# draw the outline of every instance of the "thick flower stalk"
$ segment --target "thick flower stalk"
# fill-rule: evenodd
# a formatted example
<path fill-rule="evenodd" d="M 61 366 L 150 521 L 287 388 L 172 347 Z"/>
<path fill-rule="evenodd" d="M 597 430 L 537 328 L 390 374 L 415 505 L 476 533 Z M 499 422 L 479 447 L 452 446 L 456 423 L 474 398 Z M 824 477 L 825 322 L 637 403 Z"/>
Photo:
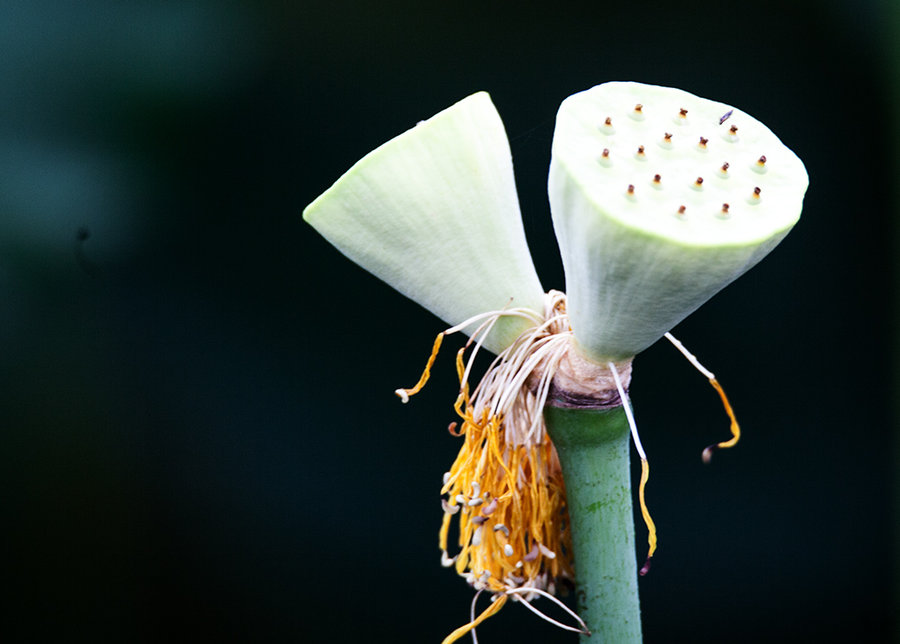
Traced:
<path fill-rule="evenodd" d="M 439 334 L 419 383 L 396 392 L 405 403 L 424 386 L 445 337 L 461 331 L 470 337 L 455 356 L 460 387 L 450 431 L 463 439 L 459 455 L 444 476 L 444 519 L 439 532 L 442 564 L 454 568 L 476 591 L 469 622 L 446 637 L 445 644 L 460 638 L 512 599 L 549 620 L 534 604 L 539 597 L 553 600 L 558 587 L 577 581 L 581 602 L 570 626 L 550 619 L 560 627 L 618 642 L 641 641 L 627 441 L 630 434 L 643 466 L 638 498 L 648 531 L 648 562 L 656 547 L 656 533 L 644 496 L 650 470 L 627 395 L 633 356 L 665 335 L 717 389 L 732 421 L 732 438 L 716 446 L 732 446 L 740 432 L 718 380 L 668 332 L 674 325 L 767 254 L 797 222 L 807 184 L 804 166 L 766 127 L 742 111 L 677 90 L 632 83 L 608 83 L 566 99 L 558 111 L 549 182 L 550 206 L 565 268 L 568 293 L 542 290 L 525 243 L 506 135 L 487 93 L 475 94 L 381 146 L 361 160 L 304 211 L 304 218 L 346 255 L 452 325 Z M 477 383 L 473 374 L 476 355 L 484 348 L 497 356 Z M 490 592 L 491 604 L 476 617 L 475 601 L 482 592 Z"/>

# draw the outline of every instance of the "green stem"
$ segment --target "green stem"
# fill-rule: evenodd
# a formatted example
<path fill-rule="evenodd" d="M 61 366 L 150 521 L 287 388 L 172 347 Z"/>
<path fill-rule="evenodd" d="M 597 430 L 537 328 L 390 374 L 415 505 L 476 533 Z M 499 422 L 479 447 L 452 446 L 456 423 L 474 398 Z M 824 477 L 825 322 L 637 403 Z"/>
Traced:
<path fill-rule="evenodd" d="M 566 488 L 568 509 L 571 523 L 579 614 L 589 627 L 593 637 L 582 636 L 582 643 L 636 644 L 642 641 L 638 593 L 630 471 L 629 428 L 623 407 L 606 410 L 567 409 L 547 406 L 544 416 L 561 462 Z"/>

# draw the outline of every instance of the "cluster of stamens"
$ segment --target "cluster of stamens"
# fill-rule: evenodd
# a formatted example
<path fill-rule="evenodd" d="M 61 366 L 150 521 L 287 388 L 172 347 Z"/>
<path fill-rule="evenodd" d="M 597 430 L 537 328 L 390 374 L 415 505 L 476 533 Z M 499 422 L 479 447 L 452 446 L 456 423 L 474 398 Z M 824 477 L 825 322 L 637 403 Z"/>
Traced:
<path fill-rule="evenodd" d="M 414 387 L 395 391 L 405 403 L 426 384 L 444 337 L 480 323 L 467 344 L 457 352 L 456 365 L 461 390 L 454 407 L 461 421 L 449 424 L 450 433 L 464 438 L 464 443 L 450 470 L 444 473 L 441 503 L 444 515 L 439 535 L 442 566 L 452 567 L 478 592 L 473 600 L 472 619 L 445 638 L 445 644 L 456 641 L 499 610 L 507 600 L 517 601 L 540 617 L 564 629 L 590 635 L 586 623 L 554 596 L 558 582 L 571 583 L 574 577 L 570 527 L 565 490 L 559 458 L 547 432 L 543 415 L 554 379 L 573 341 L 563 292 L 548 292 L 543 315 L 520 307 L 477 315 L 439 334 L 420 380 Z M 504 316 L 524 317 L 535 324 L 497 356 L 471 395 L 468 381 L 476 355 L 497 321 Z M 648 557 L 639 574 L 645 575 L 656 547 L 656 530 L 645 501 L 645 489 L 650 469 L 633 417 L 618 366 L 610 361 L 606 366 L 612 376 L 629 423 L 636 450 L 641 459 L 640 509 L 648 530 Z M 706 447 L 703 455 L 707 462 L 714 449 L 732 447 L 741 435 L 730 406 L 717 380 L 668 332 L 666 336 L 718 390 L 732 423 L 732 439 Z M 553 601 L 579 623 L 575 628 L 551 618 L 529 603 L 539 596 Z M 455 516 L 458 523 L 458 553 L 451 557 L 448 552 L 449 529 Z M 479 594 L 486 590 L 492 593 L 492 604 L 476 618 L 473 610 Z"/>
<path fill-rule="evenodd" d="M 457 369 L 461 391 L 454 407 L 460 420 L 449 425 L 449 432 L 465 439 L 453 466 L 444 474 L 441 503 L 444 515 L 439 537 L 443 566 L 452 567 L 477 590 L 488 590 L 495 593 L 514 593 L 513 600 L 530 600 L 545 593 L 553 594 L 558 581 L 573 579 L 570 539 L 561 467 L 543 421 L 543 410 L 558 363 L 569 349 L 571 338 L 563 293 L 550 292 L 544 316 L 522 308 L 497 311 L 465 322 L 439 335 L 422 380 L 413 388 L 396 392 L 405 400 L 423 386 L 443 336 L 479 322 L 467 345 L 457 353 Z M 514 314 L 531 320 L 535 325 L 498 356 L 471 393 L 468 380 L 481 344 L 499 318 Z M 458 524 L 458 552 L 450 556 L 449 531 L 453 520 Z"/>

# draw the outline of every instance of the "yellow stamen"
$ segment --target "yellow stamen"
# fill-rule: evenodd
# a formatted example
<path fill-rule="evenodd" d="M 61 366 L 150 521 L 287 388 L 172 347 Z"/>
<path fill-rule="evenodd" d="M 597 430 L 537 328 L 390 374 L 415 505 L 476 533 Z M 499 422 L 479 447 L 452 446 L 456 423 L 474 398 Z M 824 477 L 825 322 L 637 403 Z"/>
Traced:
<path fill-rule="evenodd" d="M 639 488 L 639 499 L 642 516 L 648 529 L 648 540 L 649 548 L 646 562 L 640 571 L 640 575 L 644 575 L 649 571 L 650 561 L 657 547 L 657 541 L 656 528 L 648 509 L 645 498 L 645 490 L 646 484 L 649 478 L 649 463 L 647 459 L 641 459 L 642 470 Z"/>
<path fill-rule="evenodd" d="M 491 616 L 495 615 L 501 609 L 508 599 L 507 595 L 499 595 L 496 600 L 475 619 L 467 624 L 456 629 L 443 640 L 441 644 L 450 644 L 458 640 Z"/>
<path fill-rule="evenodd" d="M 740 438 L 740 428 L 733 410 L 723 389 L 716 379 L 714 374 L 703 366 L 692 353 L 687 350 L 682 343 L 672 336 L 670 332 L 664 335 L 688 360 L 695 368 L 707 377 L 710 383 L 719 394 L 725 410 L 729 417 L 731 422 L 730 428 L 732 435 L 731 439 L 708 446 L 703 451 L 702 458 L 705 463 L 710 462 L 714 450 L 718 448 L 730 448 L 737 444 Z"/>
<path fill-rule="evenodd" d="M 394 392 L 404 403 L 408 402 L 410 396 L 414 395 L 420 391 L 425 385 L 430 377 L 430 371 L 439 352 L 444 336 L 444 332 L 440 332 L 437 336 L 434 342 L 431 354 L 427 362 L 419 381 L 411 388 L 407 389 L 398 389 Z"/>
<path fill-rule="evenodd" d="M 656 528 L 648 510 L 645 498 L 645 487 L 649 477 L 649 463 L 640 440 L 636 424 L 627 393 L 625 390 L 615 364 L 611 362 L 608 365 L 613 376 L 632 435 L 635 447 L 641 459 L 642 471 L 639 489 L 639 499 L 642 515 L 648 530 L 648 539 L 649 549 L 646 562 L 639 572 L 643 576 L 649 571 L 650 561 L 657 547 L 657 541 Z"/>
<path fill-rule="evenodd" d="M 714 378 L 709 378 L 710 383 L 716 390 L 719 394 L 724 408 L 731 421 L 730 430 L 732 434 L 732 438 L 707 447 L 703 450 L 703 461 L 707 463 L 711 461 L 712 453 L 715 449 L 722 449 L 732 447 L 738 443 L 741 434 L 739 425 L 737 421 L 736 416 L 726 395 L 720 383 Z"/>

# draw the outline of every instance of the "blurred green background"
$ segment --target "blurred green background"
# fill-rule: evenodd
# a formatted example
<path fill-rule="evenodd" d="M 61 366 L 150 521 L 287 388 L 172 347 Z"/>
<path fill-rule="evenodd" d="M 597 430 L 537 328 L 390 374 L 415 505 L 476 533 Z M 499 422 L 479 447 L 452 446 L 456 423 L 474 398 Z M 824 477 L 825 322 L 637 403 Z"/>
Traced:
<path fill-rule="evenodd" d="M 546 176 L 555 111 L 565 96 L 610 79 L 674 85 L 740 107 L 766 122 L 806 163 L 811 183 L 801 223 L 772 256 L 679 326 L 675 332 L 723 381 L 746 431 L 741 446 L 702 466 L 699 451 L 728 432 L 716 394 L 671 347 L 659 343 L 636 360 L 632 396 L 654 473 L 647 492 L 661 540 L 653 571 L 640 581 L 646 642 L 886 641 L 895 611 L 892 351 L 897 120 L 895 3 L 852 0 L 777 2 L 514 3 L 134 1 L 5 0 L 0 6 L 0 487 L 8 541 L 2 627 L 8 641 L 435 642 L 467 620 L 471 589 L 438 563 L 439 484 L 459 444 L 445 432 L 455 391 L 450 353 L 439 360 L 432 385 L 405 407 L 390 392 L 415 381 L 441 322 L 352 265 L 300 220 L 300 210 L 367 151 L 474 91 L 489 90 L 510 134 L 527 234 L 546 289 L 565 286 L 546 204 Z M 513 605 L 478 630 L 483 642 L 575 641 Z"/>

